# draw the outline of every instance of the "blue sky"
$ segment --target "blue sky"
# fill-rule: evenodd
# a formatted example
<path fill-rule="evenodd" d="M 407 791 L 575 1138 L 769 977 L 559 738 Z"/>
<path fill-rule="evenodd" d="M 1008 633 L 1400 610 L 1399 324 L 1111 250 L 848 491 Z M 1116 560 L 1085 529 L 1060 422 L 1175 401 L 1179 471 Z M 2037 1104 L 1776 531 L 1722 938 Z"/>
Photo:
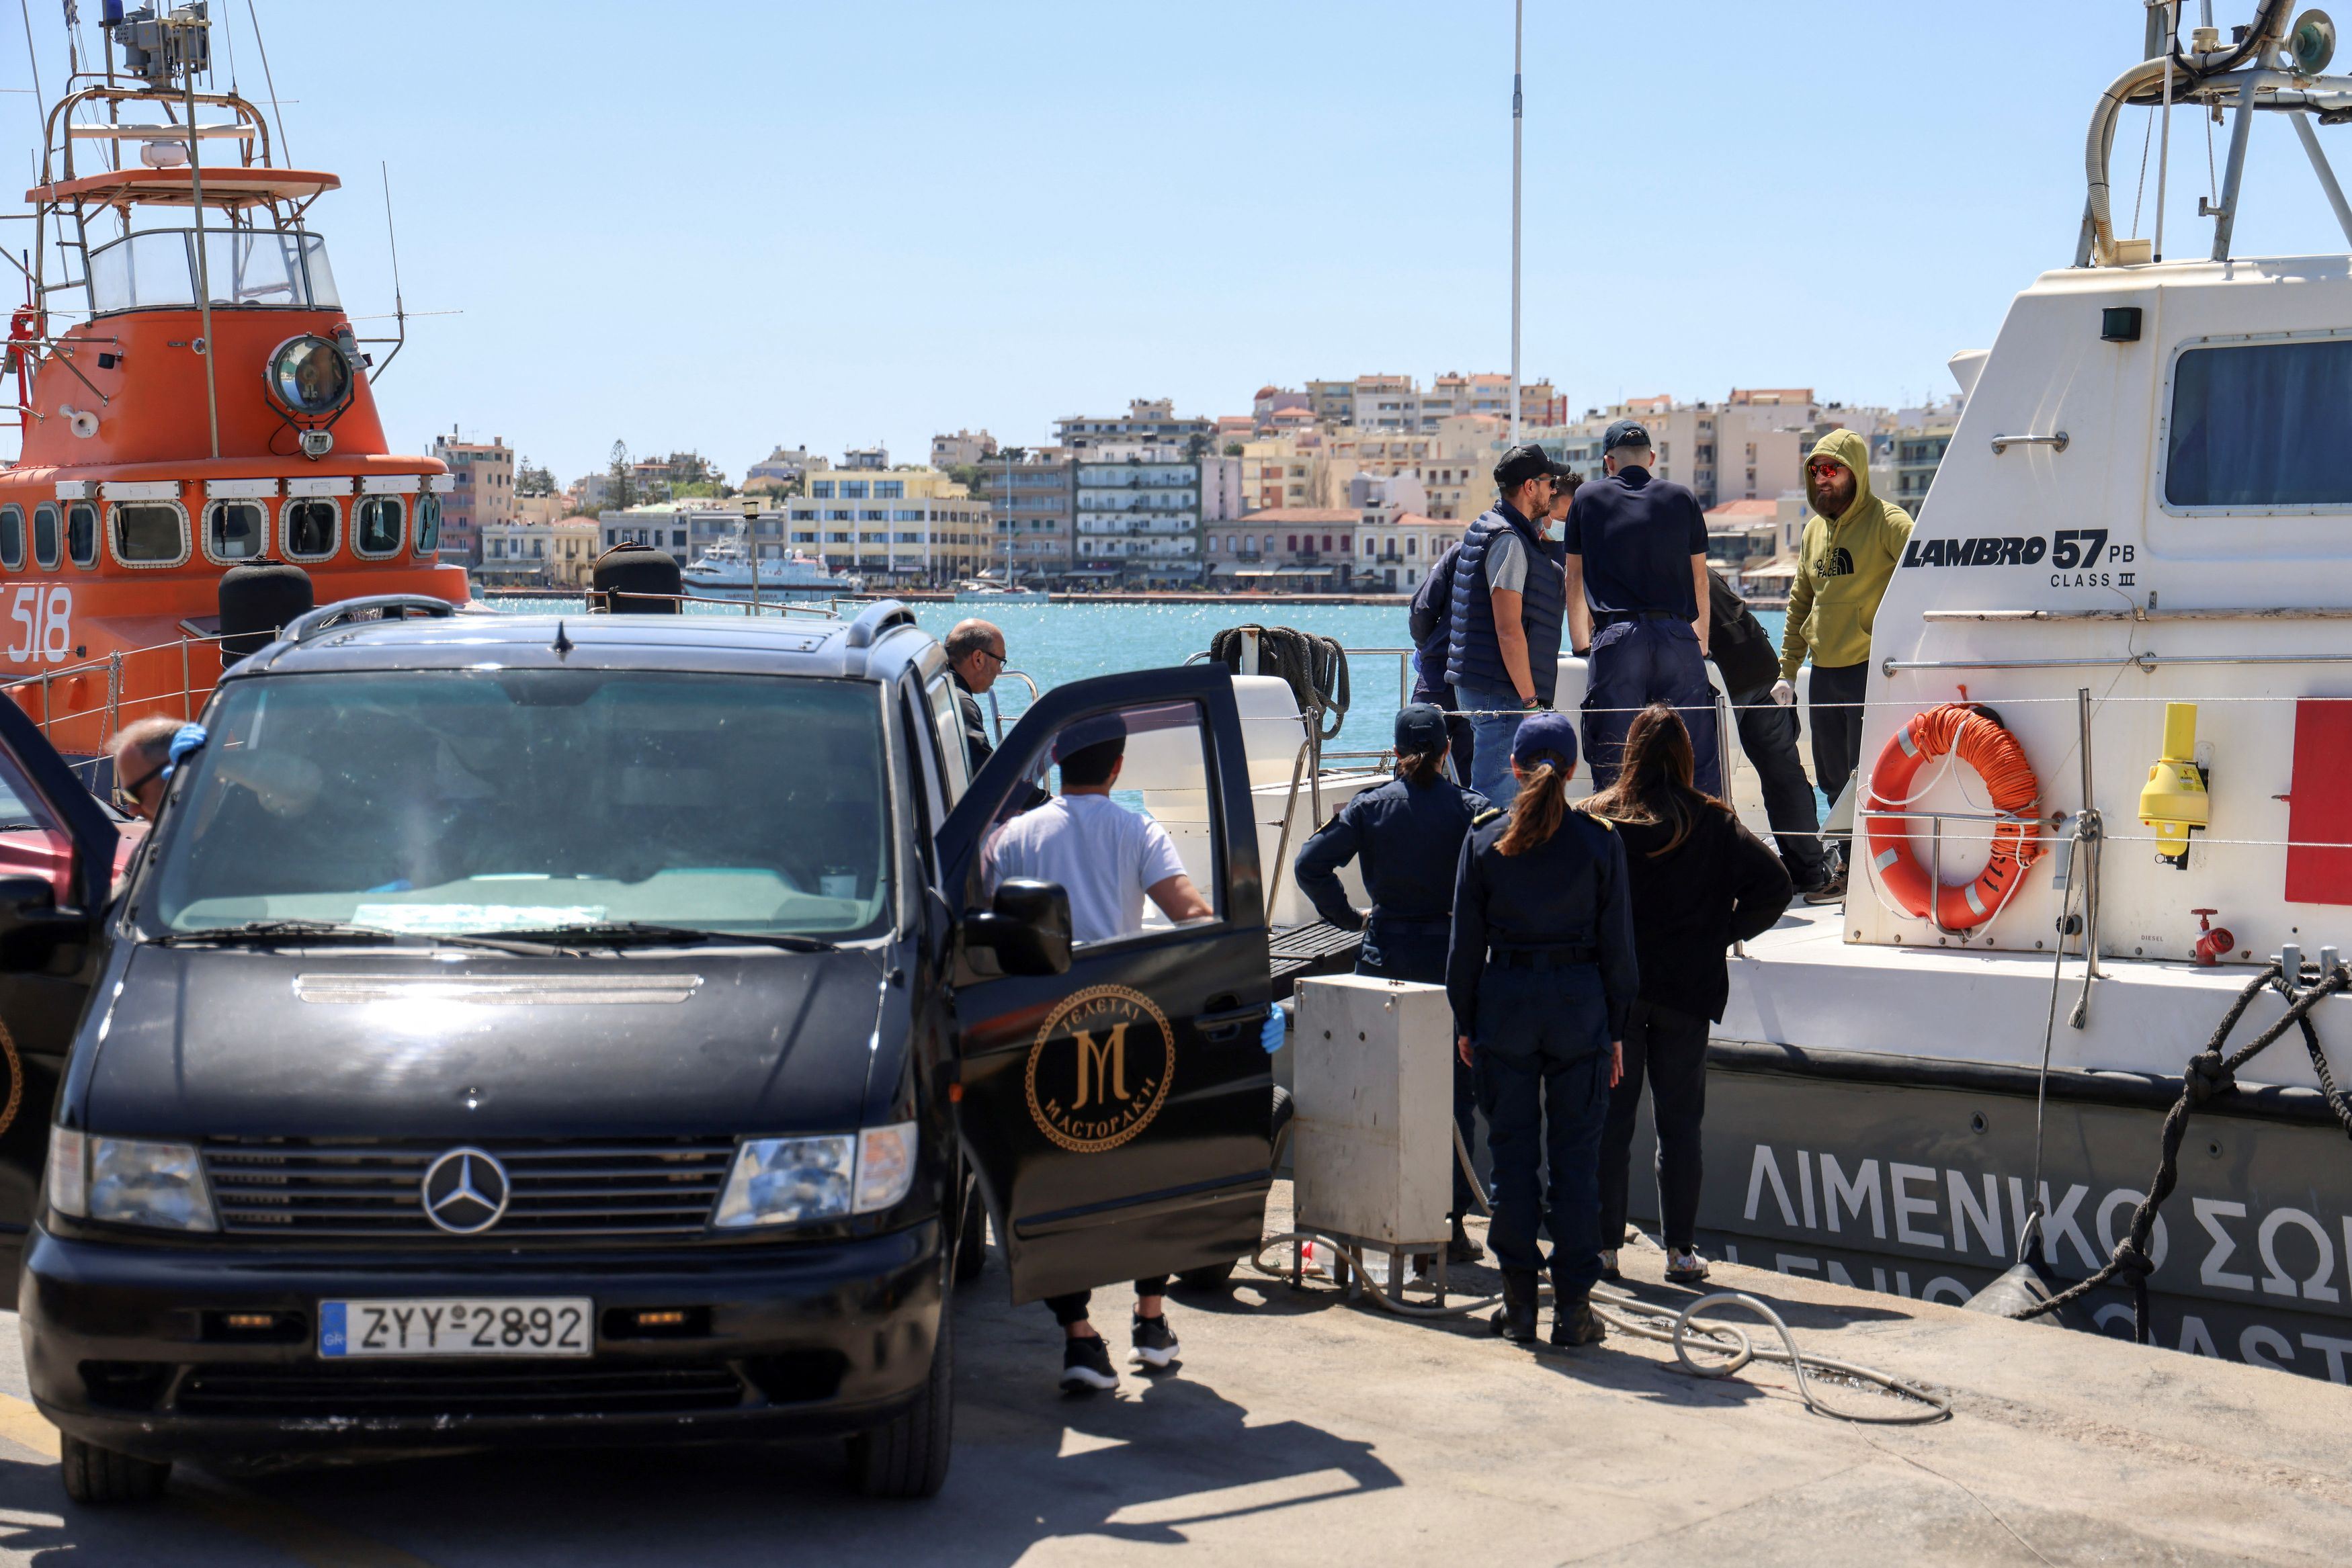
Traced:
<path fill-rule="evenodd" d="M 1376 371 L 1500 371 L 1508 363 L 1508 0 L 1203 0 L 1192 5 L 894 3 L 691 5 L 257 0 L 294 163 L 344 176 L 314 214 L 355 317 L 392 308 L 378 162 L 390 164 L 406 303 L 422 316 L 378 390 L 395 448 L 421 449 L 437 429 L 502 436 L 567 479 L 602 464 L 616 436 L 643 452 L 697 446 L 736 476 L 779 441 L 830 451 L 877 441 L 919 458 L 933 430 L 986 426 L 1013 442 L 1047 436 L 1053 417 L 1164 394 L 1188 413 L 1243 412 L 1258 384 Z M 1526 371 L 1556 380 L 1580 407 L 1643 392 L 1718 398 L 1732 385 L 1812 385 L 1827 397 L 1881 403 L 1945 392 L 1949 353 L 1990 343 L 2011 296 L 2040 270 L 2069 262 L 2083 196 L 2081 144 L 2095 97 L 2139 51 L 2139 0 L 1597 5 L 1535 0 L 1528 7 Z M 2258 126 L 2240 253 L 2343 248 L 2286 126 Z M 2204 124 L 2178 116 L 2168 249 L 2203 250 Z M 244 0 L 217 0 L 216 63 L 252 97 L 265 92 Z M 2146 116 L 2133 111 L 2117 140 L 2116 183 L 2127 225 Z M 63 73 L 57 0 L 34 3 L 47 87 Z M 29 97 L 0 99 L 22 148 L 37 142 Z M 2328 139 L 2352 177 L 2352 131 Z M 20 48 L 3 86 L 26 85 Z M 2225 26 L 2253 7 L 2220 0 Z"/>

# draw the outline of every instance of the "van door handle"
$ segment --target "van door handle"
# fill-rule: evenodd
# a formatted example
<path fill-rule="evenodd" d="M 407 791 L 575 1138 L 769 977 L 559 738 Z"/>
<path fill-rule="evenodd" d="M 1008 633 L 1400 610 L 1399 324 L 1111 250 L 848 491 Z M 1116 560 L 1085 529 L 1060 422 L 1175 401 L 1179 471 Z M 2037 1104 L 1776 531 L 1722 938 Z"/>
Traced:
<path fill-rule="evenodd" d="M 1239 1038 L 1244 1027 L 1262 1023 L 1271 1010 L 1271 1003 L 1258 1004 L 1196 1015 L 1194 1022 L 1203 1038 L 1215 1042 L 1226 1042 Z"/>

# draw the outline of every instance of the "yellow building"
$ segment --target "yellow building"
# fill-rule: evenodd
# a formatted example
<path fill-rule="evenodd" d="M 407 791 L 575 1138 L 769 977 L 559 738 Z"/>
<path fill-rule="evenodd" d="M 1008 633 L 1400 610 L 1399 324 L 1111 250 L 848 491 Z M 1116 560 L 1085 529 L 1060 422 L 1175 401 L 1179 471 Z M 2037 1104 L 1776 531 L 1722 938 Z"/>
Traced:
<path fill-rule="evenodd" d="M 829 567 L 857 571 L 870 578 L 944 582 L 973 575 L 991 563 L 996 538 L 990 503 L 936 468 L 901 467 L 880 471 L 834 470 L 809 474 L 805 495 L 788 501 L 787 542 L 791 549 L 823 559 Z"/>
<path fill-rule="evenodd" d="M 1328 506 L 1331 465 L 1322 432 L 1311 430 L 1242 443 L 1242 508 L 1246 512 L 1278 507 L 1315 507 Z"/>

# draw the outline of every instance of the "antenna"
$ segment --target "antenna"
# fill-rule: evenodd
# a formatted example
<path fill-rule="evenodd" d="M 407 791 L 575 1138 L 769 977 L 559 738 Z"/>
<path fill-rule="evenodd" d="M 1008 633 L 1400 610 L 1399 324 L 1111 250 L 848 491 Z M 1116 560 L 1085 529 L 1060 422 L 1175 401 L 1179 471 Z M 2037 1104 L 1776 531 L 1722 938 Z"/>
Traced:
<path fill-rule="evenodd" d="M 248 14 L 265 71 L 265 83 L 268 89 L 274 118 L 278 120 L 279 149 L 290 167 L 291 162 L 290 149 L 288 145 L 282 120 L 282 112 L 275 89 L 267 54 L 266 44 L 261 33 L 252 0 L 247 0 Z"/>
<path fill-rule="evenodd" d="M 388 243 L 395 288 L 395 316 L 397 326 L 397 338 L 383 366 L 376 368 L 370 379 L 377 381 L 404 346 L 405 337 L 404 300 L 402 293 L 397 256 L 396 238 L 388 179 L 388 162 L 379 162 L 386 214 Z"/>

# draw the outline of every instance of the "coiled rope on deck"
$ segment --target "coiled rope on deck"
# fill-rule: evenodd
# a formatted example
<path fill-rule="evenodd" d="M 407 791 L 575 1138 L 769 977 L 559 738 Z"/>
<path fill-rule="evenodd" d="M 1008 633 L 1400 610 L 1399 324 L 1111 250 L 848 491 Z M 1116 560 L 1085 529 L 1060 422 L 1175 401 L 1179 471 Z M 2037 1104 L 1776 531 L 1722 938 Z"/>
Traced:
<path fill-rule="evenodd" d="M 1343 726 L 1350 701 L 1349 666 L 1345 652 L 1339 641 L 1290 628 L 1250 624 L 1220 631 L 1212 637 L 1210 658 L 1240 674 L 1246 635 L 1255 634 L 1258 641 L 1258 673 L 1276 676 L 1290 685 L 1303 713 L 1312 715 L 1320 741 L 1335 739 Z"/>
<path fill-rule="evenodd" d="M 2300 1029 L 2326 1105 L 2339 1125 L 2352 1136 L 2352 1102 L 2337 1090 L 2309 1014 L 2325 998 L 2352 989 L 2352 967 L 2341 963 L 2319 974 L 2316 983 L 2294 995 L 2284 1015 L 2248 1044 L 2224 1055 L 2227 1040 L 2258 995 L 2283 978 L 2283 964 L 2273 960 L 2246 985 L 2212 1033 L 2205 1049 L 2192 1057 L 2184 1071 L 2182 1092 L 2167 1113 L 2161 1129 L 2159 1164 L 2146 1196 L 2136 1207 L 2127 1235 L 2116 1244 L 2108 1261 L 2093 1275 L 2011 1315 L 2021 1322 L 2055 1312 L 2126 1273 L 2133 1298 L 2136 1343 L 2150 1343 L 2149 1279 L 2157 1267 L 2148 1248 L 2160 1207 L 2177 1186 L 2179 1152 L 2189 1114 L 2207 1102 L 2237 1092 L 2236 1071 L 2292 1029 Z"/>

